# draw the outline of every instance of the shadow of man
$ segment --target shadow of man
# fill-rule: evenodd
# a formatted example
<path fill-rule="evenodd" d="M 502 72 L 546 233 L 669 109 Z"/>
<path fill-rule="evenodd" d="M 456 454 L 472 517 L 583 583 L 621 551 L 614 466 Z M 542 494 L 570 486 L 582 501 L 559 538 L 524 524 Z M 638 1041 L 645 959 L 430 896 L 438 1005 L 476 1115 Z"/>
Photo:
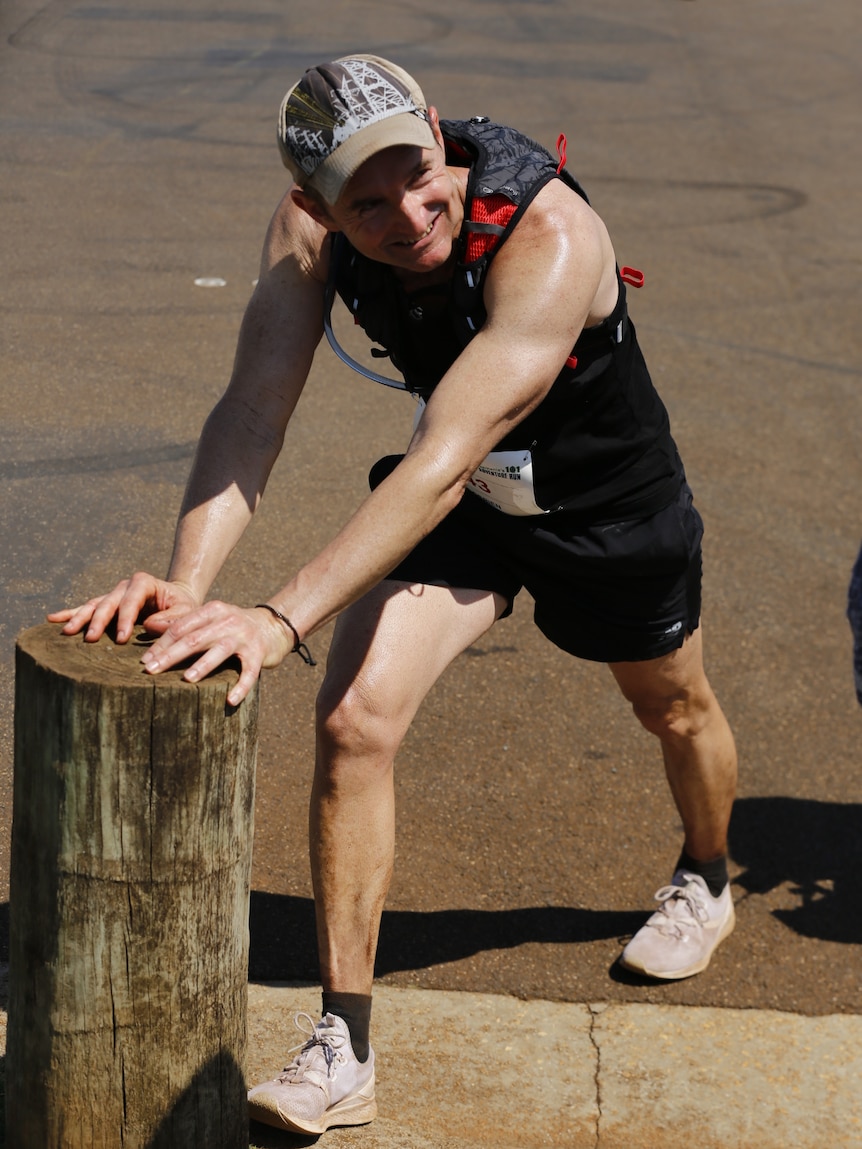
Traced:
<path fill-rule="evenodd" d="M 398 971 L 418 969 L 456 961 L 486 950 L 510 949 L 529 942 L 574 944 L 629 935 L 643 923 L 644 911 L 601 911 L 559 906 L 539 906 L 492 911 L 468 909 L 449 909 L 426 912 L 414 911 L 384 911 L 375 970 L 375 977 Z M 315 935 L 314 909 L 312 899 L 253 891 L 251 895 L 249 980 L 283 980 L 316 981 L 319 976 Z"/>
<path fill-rule="evenodd" d="M 764 894 L 783 885 L 801 900 L 795 908 L 773 910 L 773 915 L 800 935 L 841 943 L 862 944 L 862 806 L 787 797 L 738 798 L 734 808 L 730 832 L 730 852 L 735 861 L 746 869 L 734 882 L 751 893 Z"/>

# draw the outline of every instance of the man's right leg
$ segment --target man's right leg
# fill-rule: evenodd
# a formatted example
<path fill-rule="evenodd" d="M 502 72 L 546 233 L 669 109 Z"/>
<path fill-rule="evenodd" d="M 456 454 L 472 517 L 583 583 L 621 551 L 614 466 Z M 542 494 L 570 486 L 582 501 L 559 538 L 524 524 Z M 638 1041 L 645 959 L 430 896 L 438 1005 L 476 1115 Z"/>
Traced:
<path fill-rule="evenodd" d="M 317 915 L 322 987 L 326 991 L 370 994 L 379 922 L 390 879 L 394 852 L 394 808 L 393 765 L 396 752 L 425 695 L 451 661 L 492 626 L 503 604 L 493 593 L 386 581 L 339 617 L 329 657 L 326 678 L 318 699 L 317 759 L 310 814 L 310 852 Z"/>
<path fill-rule="evenodd" d="M 392 872 L 394 852 L 394 804 L 393 765 L 396 752 L 423 698 L 449 663 L 491 627 L 506 603 L 494 593 L 386 580 L 341 615 L 337 622 L 318 705 L 317 757 L 309 821 L 311 862 L 324 999 L 331 1003 L 295 1061 L 278 1079 L 250 1091 L 250 1116 L 281 1128 L 316 1134 L 333 1125 L 364 1123 L 375 1116 L 373 1052 L 360 1062 L 351 1047 L 354 1040 L 361 1055 L 367 1048 L 367 1024 L 380 919 Z"/>

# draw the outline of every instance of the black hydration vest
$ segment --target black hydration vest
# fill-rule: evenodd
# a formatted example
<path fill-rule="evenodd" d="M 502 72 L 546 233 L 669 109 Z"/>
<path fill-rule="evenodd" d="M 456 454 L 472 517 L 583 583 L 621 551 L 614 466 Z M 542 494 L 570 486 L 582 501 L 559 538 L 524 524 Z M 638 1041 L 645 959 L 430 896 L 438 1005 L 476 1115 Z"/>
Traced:
<path fill-rule="evenodd" d="M 544 511 L 566 511 L 581 521 L 598 523 L 645 517 L 667 505 L 676 495 L 684 477 L 664 406 L 653 387 L 627 313 L 625 284 L 618 273 L 619 295 L 613 313 L 597 326 L 584 330 L 545 399 L 494 450 L 528 449 L 532 454 L 536 502 Z M 586 193 L 545 148 L 514 130 L 478 117 L 468 121 L 441 121 L 449 165 L 470 167 L 465 206 L 465 219 L 458 241 L 457 262 L 451 281 L 407 294 L 391 268 L 360 255 L 341 234 L 334 236 L 330 292 L 336 291 L 373 342 L 376 356 L 388 355 L 405 380 L 405 389 L 425 400 L 487 317 L 483 301 L 484 280 L 492 261 L 535 196 L 551 179 L 560 178 L 588 203 Z"/>

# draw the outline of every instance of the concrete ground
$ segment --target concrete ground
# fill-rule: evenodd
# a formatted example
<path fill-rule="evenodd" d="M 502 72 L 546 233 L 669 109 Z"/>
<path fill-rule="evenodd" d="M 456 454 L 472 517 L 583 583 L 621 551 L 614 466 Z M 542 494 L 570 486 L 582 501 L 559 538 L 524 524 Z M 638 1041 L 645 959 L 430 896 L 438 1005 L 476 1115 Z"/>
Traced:
<path fill-rule="evenodd" d="M 813 1018 L 775 1011 L 529 1000 L 504 995 L 386 988 L 376 994 L 375 1018 L 379 1116 L 370 1126 L 330 1130 L 323 1138 L 330 1149 L 532 1149 L 554 1145 L 570 1149 L 794 1149 L 862 1146 L 862 1017 L 845 1015 Z M 250 1079 L 256 1082 L 273 1077 L 287 1048 L 302 1040 L 292 1025 L 293 1011 L 319 1012 L 319 997 L 313 987 L 252 984 L 249 988 Z M 250 1142 L 257 1149 L 287 1149 L 315 1143 L 315 1139 L 289 1135 L 253 1123 Z"/>
<path fill-rule="evenodd" d="M 859 772 L 861 715 L 853 694 L 844 594 L 860 535 L 860 337 L 854 295 L 862 253 L 859 187 L 860 25 L 855 0 L 624 0 L 603 9 L 574 0 L 413 3 L 163 3 L 9 0 L 0 10 L 0 217 L 3 417 L 0 421 L 0 666 L 0 900 L 8 897 L 14 637 L 52 607 L 100 592 L 137 567 L 165 568 L 185 476 L 201 422 L 225 384 L 267 221 L 286 184 L 273 139 L 278 100 L 303 66 L 358 48 L 391 56 L 413 71 L 443 116 L 485 114 L 513 124 L 550 147 L 566 132 L 569 162 L 609 226 L 620 260 L 647 273 L 630 306 L 706 523 L 704 629 L 708 671 L 737 736 L 742 774 L 730 839 L 738 925 L 704 975 L 672 985 L 645 984 L 617 969 L 620 942 L 637 927 L 676 859 L 680 835 L 654 743 L 639 729 L 604 668 L 575 662 L 549 646 L 533 627 L 528 600 L 456 663 L 428 697 L 398 763 L 399 854 L 379 954 L 379 1029 L 391 1121 L 406 1070 L 388 1001 L 470 1001 L 470 1008 L 549 1009 L 586 1042 L 612 1066 L 600 1114 L 636 1111 L 650 1124 L 706 1095 L 715 1122 L 737 1108 L 754 1129 L 765 1114 L 752 1044 L 767 1032 L 780 1070 L 792 1038 L 801 1060 L 776 1088 L 802 1129 L 814 1112 L 849 1122 L 813 1144 L 860 1146 L 858 1115 L 840 1105 L 862 1001 L 862 777 Z M 261 511 L 213 592 L 245 603 L 261 601 L 333 534 L 362 497 L 368 464 L 405 444 L 412 403 L 351 375 L 322 347 Z M 249 971 L 253 983 L 316 979 L 305 841 L 313 698 L 321 675 L 293 660 L 264 679 Z M 640 1072 L 635 1051 L 647 1042 L 660 1071 L 678 1072 L 650 1025 L 687 1035 L 682 1077 Z M 722 1033 L 723 1078 L 698 1035 Z M 598 1104 L 594 1071 L 573 1112 Z M 614 1117 L 602 1116 L 600 1145 L 643 1143 L 611 1140 Z M 470 1099 L 450 1091 L 446 1105 L 469 1112 Z M 629 1064 L 615 1030 L 631 1032 Z M 311 644 L 322 663 L 329 632 Z M 571 1088 L 551 1069 L 547 1088 Z M 418 1114 L 408 1136 L 425 1137 Z"/>

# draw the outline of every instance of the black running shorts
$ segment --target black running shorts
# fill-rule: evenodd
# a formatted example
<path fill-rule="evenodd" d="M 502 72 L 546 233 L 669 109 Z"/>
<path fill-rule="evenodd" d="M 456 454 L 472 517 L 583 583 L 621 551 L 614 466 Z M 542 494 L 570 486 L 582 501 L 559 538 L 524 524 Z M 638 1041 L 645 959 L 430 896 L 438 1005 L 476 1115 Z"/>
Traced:
<path fill-rule="evenodd" d="M 534 599 L 534 622 L 552 643 L 575 656 L 599 662 L 644 661 L 676 650 L 699 623 L 701 599 L 701 541 L 704 527 L 685 482 L 675 502 L 648 518 L 587 527 L 567 525 L 565 512 L 519 517 L 497 511 L 468 491 L 458 506 L 388 576 L 402 581 L 495 591 L 508 601 L 501 617 L 510 614 L 516 594 L 524 587 Z M 380 460 L 371 471 L 371 484 L 374 488 L 400 460 L 395 456 Z"/>

